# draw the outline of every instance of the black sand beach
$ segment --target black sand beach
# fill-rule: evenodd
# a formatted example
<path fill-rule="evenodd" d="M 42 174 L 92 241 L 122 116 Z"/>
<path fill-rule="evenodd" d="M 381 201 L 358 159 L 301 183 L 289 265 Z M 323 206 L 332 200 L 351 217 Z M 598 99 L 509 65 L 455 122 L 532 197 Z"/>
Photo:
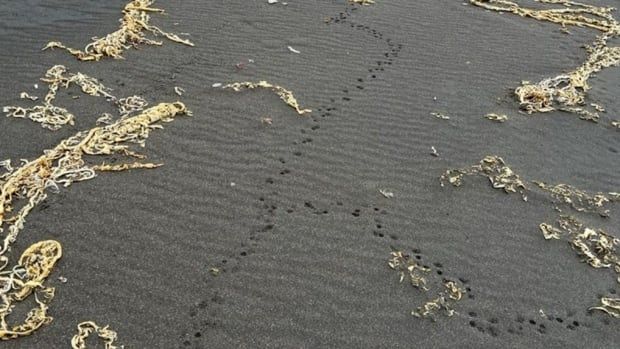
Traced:
<path fill-rule="evenodd" d="M 511 91 L 523 80 L 537 81 L 579 66 L 587 55 L 581 46 L 592 41 L 597 33 L 573 27 L 569 36 L 553 24 L 487 11 L 455 0 L 377 0 L 373 6 L 352 5 L 343 0 L 290 1 L 271 5 L 265 0 L 160 0 L 153 5 L 166 9 L 167 16 L 153 15 L 152 22 L 164 30 L 190 34 L 194 48 L 167 42 L 161 47 L 142 46 L 124 52 L 125 60 L 79 61 L 62 51 L 40 51 L 48 41 L 56 40 L 82 48 L 91 37 L 115 31 L 125 1 L 13 0 L 0 3 L 0 104 L 23 104 L 19 92 L 44 93 L 31 87 L 55 63 L 98 78 L 119 96 L 140 95 L 152 104 L 182 100 L 193 113 L 152 132 L 143 151 L 151 161 L 165 163 L 161 168 L 102 174 L 52 195 L 31 213 L 13 249 L 15 257 L 34 242 L 53 238 L 63 245 L 63 256 L 48 280 L 57 292 L 48 312 L 55 320 L 29 336 L 0 343 L 0 348 L 68 348 L 78 322 L 92 320 L 118 331 L 118 342 L 128 348 L 610 348 L 619 344 L 618 319 L 586 309 L 599 303 L 600 296 L 620 293 L 615 273 L 597 270 L 583 263 L 567 243 L 545 240 L 537 226 L 558 216 L 547 196 L 533 194 L 527 202 L 492 188 L 484 177 L 468 177 L 462 187 L 440 186 L 439 178 L 446 169 L 470 166 L 489 154 L 498 154 L 521 176 L 553 183 L 569 183 L 584 190 L 610 192 L 620 189 L 620 133 L 603 123 L 590 123 L 568 113 L 521 114 Z M 76 124 L 51 132 L 29 121 L 0 117 L 0 159 L 32 159 L 79 130 L 90 129 L 101 112 L 114 113 L 114 107 L 100 98 L 86 96 L 74 87 L 57 99 L 76 115 Z M 433 296 L 398 282 L 398 274 L 386 266 L 391 250 L 418 250 L 421 261 L 434 269 L 431 278 L 459 278 L 468 289 L 451 318 L 440 314 L 434 322 L 412 316 L 410 312 Z M 608 68 L 595 76 L 587 98 L 606 107 L 608 116 L 620 120 L 619 68 Z M 268 90 L 233 92 L 211 87 L 215 83 L 264 80 L 287 87 L 312 114 L 301 116 Z M 614 204 L 609 218 L 586 217 L 587 222 L 619 235 L 620 204 Z M 483 118 L 489 112 L 509 115 L 506 123 L 495 123 Z M 616 0 L 590 1 L 595 4 L 617 6 Z M 448 121 L 434 117 L 432 111 L 451 116 Z M 394 193 L 392 199 L 382 196 L 380 189 Z M 273 119 L 271 126 L 260 122 L 263 116 Z M 187 91 L 177 97 L 175 85 Z"/>

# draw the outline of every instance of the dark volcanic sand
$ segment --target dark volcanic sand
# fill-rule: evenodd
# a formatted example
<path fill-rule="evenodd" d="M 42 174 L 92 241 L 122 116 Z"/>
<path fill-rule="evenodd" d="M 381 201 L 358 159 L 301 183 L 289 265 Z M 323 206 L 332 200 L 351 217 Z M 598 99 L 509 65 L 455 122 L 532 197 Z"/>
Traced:
<path fill-rule="evenodd" d="M 151 22 L 167 31 L 191 33 L 195 49 L 165 41 L 164 46 L 126 51 L 126 60 L 83 64 L 62 51 L 40 52 L 47 41 L 56 40 L 81 48 L 90 37 L 114 31 L 125 1 L 15 0 L 0 2 L 0 104 L 26 104 L 18 99 L 20 91 L 34 92 L 31 86 L 55 63 L 99 78 L 119 96 L 140 94 L 152 103 L 175 101 L 174 85 L 188 91 L 181 98 L 194 113 L 152 133 L 145 150 L 151 160 L 166 162 L 162 169 L 106 174 L 54 194 L 28 217 L 26 228 L 14 246 L 15 258 L 33 242 L 52 238 L 61 241 L 65 253 L 49 281 L 57 290 L 50 311 L 55 321 L 28 337 L 1 343 L 1 348 L 68 348 L 78 322 L 88 320 L 111 325 L 126 348 L 350 348 L 615 347 L 620 339 L 617 321 L 601 313 L 588 314 L 586 309 L 618 288 L 611 270 L 596 270 L 581 262 L 566 243 L 544 241 L 537 224 L 557 217 L 548 198 L 534 194 L 527 203 L 491 188 L 484 178 L 468 178 L 462 188 L 442 188 L 437 179 L 444 169 L 472 165 L 488 154 L 499 154 L 524 178 L 569 183 L 588 190 L 617 191 L 620 186 L 620 134 L 603 124 L 593 124 L 561 112 L 528 117 L 519 113 L 510 92 L 522 80 L 537 81 L 580 65 L 586 55 L 580 45 L 591 42 L 597 32 L 572 29 L 573 35 L 562 34 L 556 25 L 486 11 L 451 0 L 377 0 L 376 6 L 350 6 L 344 1 L 288 1 L 288 6 L 268 5 L 266 0 L 174 0 L 155 3 L 169 12 Z M 467 279 L 470 296 L 455 305 L 458 315 L 433 322 L 412 317 L 409 312 L 435 294 L 424 294 L 402 283 L 386 264 L 391 248 L 419 248 L 425 264 L 440 263 L 444 276 Z M 52 133 L 26 120 L 0 119 L 0 158 L 31 159 L 78 130 L 91 128 L 99 112 L 114 112 L 110 103 L 83 95 L 76 101 L 61 92 L 58 102 L 77 115 L 76 125 Z M 292 89 L 302 105 L 315 109 L 309 117 L 301 117 L 268 91 L 234 93 L 211 88 L 212 83 L 264 79 Z M 620 119 L 619 70 L 611 68 L 594 77 L 589 100 L 606 106 L 609 115 Z M 592 218 L 591 223 L 618 233 L 620 211 L 616 206 L 608 220 Z M 509 122 L 499 125 L 482 118 L 489 112 L 509 114 Z M 248 58 L 256 61 L 241 71 L 233 65 Z M 453 116 L 442 121 L 428 114 L 435 111 Z M 378 189 L 394 191 L 393 199 L 383 198 Z M 259 120 L 268 115 L 274 124 L 265 128 Z M 208 272 L 214 266 L 224 271 L 216 278 Z M 344 19 L 327 24 L 324 19 L 343 15 Z M 430 155 L 432 145 L 441 153 L 439 158 Z M 66 285 L 57 280 L 59 274 L 68 278 Z M 289 44 L 302 54 L 289 53 Z M 540 317 L 540 308 L 552 319 Z"/>

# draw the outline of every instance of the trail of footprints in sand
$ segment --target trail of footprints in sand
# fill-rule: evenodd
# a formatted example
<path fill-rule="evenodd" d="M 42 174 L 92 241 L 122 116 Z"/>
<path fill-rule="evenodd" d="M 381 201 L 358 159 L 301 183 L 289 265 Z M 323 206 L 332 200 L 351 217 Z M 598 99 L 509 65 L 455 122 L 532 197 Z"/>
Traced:
<path fill-rule="evenodd" d="M 229 273 L 239 270 L 244 258 L 251 255 L 258 246 L 262 235 L 270 232 L 275 233 L 277 229 L 276 212 L 281 211 L 290 214 L 298 213 L 314 215 L 318 218 L 335 212 L 349 214 L 354 217 L 359 217 L 363 214 L 372 214 L 374 225 L 366 228 L 368 233 L 386 242 L 386 252 L 389 252 L 389 243 L 399 239 L 397 235 L 386 231 L 385 226 L 387 211 L 376 206 L 370 206 L 363 208 L 353 206 L 349 208 L 341 201 L 335 201 L 328 204 L 320 204 L 305 199 L 293 207 L 280 207 L 277 188 L 281 177 L 293 174 L 291 170 L 285 167 L 280 167 L 274 174 L 265 178 L 265 193 L 254 202 L 261 210 L 261 214 L 257 217 L 258 227 L 250 231 L 247 240 L 240 243 L 238 250 L 210 267 L 218 270 L 217 277 L 209 272 L 205 277 L 207 283 L 211 285 L 210 290 L 189 312 L 194 330 L 181 336 L 182 347 L 187 347 L 201 343 L 204 337 L 202 332 L 220 328 L 225 300 L 217 290 L 218 280 Z M 303 136 L 294 143 L 295 147 L 291 155 L 295 157 L 303 157 L 304 146 L 313 142 L 312 133 L 320 131 L 320 124 L 330 117 L 337 116 L 342 105 L 355 102 L 355 97 L 377 78 L 394 63 L 403 46 L 384 36 L 381 32 L 370 26 L 354 22 L 350 18 L 354 12 L 361 8 L 358 4 L 347 4 L 345 10 L 326 20 L 326 25 L 342 25 L 351 28 L 367 38 L 372 38 L 386 45 L 386 50 L 373 65 L 366 68 L 366 74 L 356 78 L 356 84 L 349 86 L 343 86 L 339 96 L 333 96 L 313 113 L 309 114 L 313 121 L 313 125 L 300 131 Z M 277 160 L 281 166 L 287 163 L 287 159 L 285 154 Z M 436 272 L 440 275 L 444 272 L 439 267 Z"/>

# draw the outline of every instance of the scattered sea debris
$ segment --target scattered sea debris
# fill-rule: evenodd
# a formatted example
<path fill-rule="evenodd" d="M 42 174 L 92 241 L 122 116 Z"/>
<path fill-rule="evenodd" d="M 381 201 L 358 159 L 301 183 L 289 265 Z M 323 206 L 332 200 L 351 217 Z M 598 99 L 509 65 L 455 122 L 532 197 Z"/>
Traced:
<path fill-rule="evenodd" d="M 373 0 L 349 0 L 349 2 L 354 3 L 360 4 L 363 5 L 370 5 L 375 3 L 375 1 Z"/>
<path fill-rule="evenodd" d="M 463 295 L 466 291 L 462 288 L 454 281 L 444 280 L 443 287 L 444 285 L 445 290 L 439 293 L 437 297 L 425 303 L 412 312 L 412 315 L 423 318 L 429 318 L 433 321 L 435 321 L 435 317 L 441 310 L 445 310 L 447 316 L 450 317 L 456 313 L 452 307 L 455 302 L 461 300 Z"/>
<path fill-rule="evenodd" d="M 120 349 L 115 344 L 117 337 L 117 333 L 111 329 L 107 326 L 98 326 L 95 322 L 91 321 L 86 321 L 78 324 L 77 329 L 78 333 L 74 335 L 71 341 L 72 349 L 87 349 L 86 340 L 92 333 L 96 333 L 98 337 L 104 341 L 105 349 Z M 119 347 L 123 348 L 123 346 Z"/>
<path fill-rule="evenodd" d="M 489 120 L 501 123 L 507 122 L 508 118 L 505 114 L 503 114 L 490 113 L 485 115 L 485 118 Z"/>
<path fill-rule="evenodd" d="M 386 198 L 392 198 L 394 197 L 394 193 L 389 191 L 386 189 L 380 189 L 379 192 Z"/>
<path fill-rule="evenodd" d="M 1 271 L 7 266 L 8 260 L 3 256 L 0 271 L 0 339 L 7 340 L 29 335 L 41 327 L 48 324 L 52 321 L 52 317 L 47 314 L 48 306 L 53 299 L 55 289 L 44 285 L 45 281 L 52 271 L 56 263 L 62 256 L 62 249 L 59 242 L 52 240 L 47 240 L 33 244 L 24 251 L 16 266 L 9 270 Z M 18 302 L 25 301 L 30 295 L 34 295 L 36 307 L 30 310 L 21 324 L 11 326 L 7 323 L 7 319 Z"/>
<path fill-rule="evenodd" d="M 597 310 L 602 311 L 615 318 L 620 318 L 620 298 L 614 297 L 601 297 L 601 305 L 594 307 L 589 308 L 589 310 Z"/>
<path fill-rule="evenodd" d="M 277 94 L 286 104 L 290 106 L 296 110 L 298 114 L 302 115 L 308 113 L 312 111 L 311 109 L 302 109 L 298 103 L 292 92 L 280 86 L 271 84 L 266 81 L 252 82 L 247 81 L 245 82 L 236 82 L 232 83 L 222 86 L 223 89 L 231 89 L 238 92 L 244 89 L 250 89 L 263 88 L 271 90 Z"/>
<path fill-rule="evenodd" d="M 28 108 L 13 106 L 4 106 L 3 111 L 8 117 L 23 118 L 27 118 L 35 122 L 40 123 L 42 127 L 52 130 L 57 130 L 67 124 L 74 125 L 74 115 L 64 108 L 53 105 L 57 92 L 61 87 L 66 89 L 73 85 L 79 86 L 84 93 L 93 96 L 102 96 L 109 100 L 115 100 L 114 96 L 110 94 L 111 90 L 102 85 L 97 79 L 81 73 L 69 73 L 67 67 L 60 65 L 55 65 L 47 71 L 45 76 L 40 80 L 48 84 L 48 91 L 43 101 L 43 104 Z M 22 93 L 20 98 L 27 98 L 35 102 L 38 98 L 31 96 L 26 93 Z"/>
<path fill-rule="evenodd" d="M 560 110 L 579 114 L 582 119 L 597 122 L 599 118 L 597 114 L 578 107 L 585 105 L 586 92 L 590 89 L 588 81 L 593 75 L 605 68 L 620 65 L 620 47 L 608 47 L 607 43 L 612 39 L 620 36 L 620 25 L 611 14 L 614 8 L 606 7 L 599 7 L 568 0 L 535 0 L 540 3 L 564 6 L 544 9 L 538 8 L 523 8 L 517 2 L 504 0 L 469 0 L 473 4 L 491 11 L 512 13 L 516 15 L 559 24 L 564 29 L 569 26 L 585 27 L 602 32 L 591 45 L 585 46 L 588 56 L 583 64 L 570 72 L 546 79 L 534 84 L 526 82 L 514 90 L 523 110 L 530 114 L 538 112 L 544 113 L 556 110 Z M 598 106 L 593 106 L 598 111 L 604 108 Z"/>
<path fill-rule="evenodd" d="M 400 276 L 400 282 L 407 278 L 413 287 L 426 291 L 429 289 L 426 287 L 427 281 L 424 275 L 429 273 L 430 269 L 419 264 L 407 254 L 402 251 L 392 251 L 390 260 L 387 262 L 390 268 L 399 272 Z"/>
<path fill-rule="evenodd" d="M 122 55 L 125 50 L 132 47 L 136 47 L 141 44 L 148 45 L 162 45 L 163 42 L 147 38 L 147 31 L 156 37 L 161 35 L 172 41 L 193 47 L 195 45 L 187 39 L 183 39 L 175 34 L 165 32 L 159 28 L 150 24 L 150 17 L 149 13 L 157 13 L 162 14 L 165 10 L 151 7 L 155 0 L 132 0 L 123 9 L 123 16 L 120 20 L 121 24 L 120 29 L 101 38 L 93 38 L 93 41 L 86 46 L 83 51 L 65 46 L 63 43 L 55 41 L 49 42 L 42 50 L 58 48 L 64 49 L 81 61 L 98 61 L 104 57 L 111 57 L 115 59 L 123 59 Z"/>
<path fill-rule="evenodd" d="M 174 87 L 174 91 L 178 96 L 182 96 L 185 91 L 186 90 L 180 87 L 176 86 Z"/>
<path fill-rule="evenodd" d="M 430 153 L 432 156 L 439 157 L 439 154 L 434 146 L 431 147 L 432 152 Z"/>
<path fill-rule="evenodd" d="M 297 50 L 290 46 L 287 46 L 288 50 L 292 52 L 293 53 L 298 54 L 302 53 L 301 52 Z"/>
<path fill-rule="evenodd" d="M 461 186 L 463 177 L 467 175 L 481 175 L 487 177 L 495 189 L 502 189 L 507 193 L 520 193 L 524 201 L 527 201 L 526 191 L 527 187 L 519 176 L 513 172 L 511 168 L 507 166 L 501 157 L 494 155 L 489 155 L 482 159 L 478 164 L 467 168 L 447 170 L 440 178 L 442 187 L 446 181 L 456 187 Z"/>

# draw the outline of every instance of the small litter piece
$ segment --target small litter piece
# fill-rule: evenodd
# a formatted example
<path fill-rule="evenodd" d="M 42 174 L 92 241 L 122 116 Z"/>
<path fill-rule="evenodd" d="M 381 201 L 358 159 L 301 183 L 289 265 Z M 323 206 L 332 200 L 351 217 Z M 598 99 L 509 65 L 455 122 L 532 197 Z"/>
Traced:
<path fill-rule="evenodd" d="M 218 268 L 213 267 L 215 268 L 210 268 L 209 271 L 213 276 L 218 276 L 221 272 L 222 271 Z"/>
<path fill-rule="evenodd" d="M 290 46 L 288 46 L 289 51 L 290 51 L 296 54 L 300 54 L 301 52 L 297 50 Z"/>
<path fill-rule="evenodd" d="M 228 84 L 221 87 L 224 89 L 231 89 L 238 92 L 244 89 L 248 89 L 265 88 L 271 90 L 277 94 L 286 104 L 290 106 L 296 110 L 298 114 L 302 115 L 307 113 L 311 113 L 312 109 L 302 109 L 299 105 L 292 92 L 287 90 L 280 86 L 271 84 L 266 81 L 260 81 L 256 83 L 254 82 L 237 82 Z"/>
<path fill-rule="evenodd" d="M 59 276 L 58 279 L 61 283 L 67 283 L 68 281 L 68 279 L 67 278 L 63 276 Z"/>
<path fill-rule="evenodd" d="M 261 117 L 261 119 L 260 120 L 263 125 L 272 125 L 273 121 L 274 120 L 270 117 Z"/>
<path fill-rule="evenodd" d="M 182 96 L 185 91 L 183 88 L 176 86 L 174 88 L 175 93 L 179 96 Z"/>
<path fill-rule="evenodd" d="M 92 333 L 96 333 L 98 337 L 104 341 L 105 349 L 120 349 L 115 344 L 117 337 L 117 333 L 111 329 L 107 326 L 102 327 L 98 325 L 92 321 L 86 321 L 78 324 L 77 329 L 78 333 L 74 335 L 71 341 L 72 349 L 87 349 L 86 340 Z M 123 348 L 123 346 L 119 347 Z"/>
<path fill-rule="evenodd" d="M 354 3 L 360 4 L 363 5 L 370 5 L 375 3 L 375 1 L 373 0 L 349 0 L 349 2 Z"/>
<path fill-rule="evenodd" d="M 180 38 L 178 35 L 165 32 L 159 28 L 150 24 L 150 13 L 156 13 L 163 14 L 165 10 L 151 7 L 155 0 L 132 0 L 123 9 L 123 16 L 120 20 L 121 26 L 118 30 L 101 38 L 96 38 L 82 50 L 70 48 L 59 42 L 53 41 L 48 43 L 42 50 L 58 48 L 64 49 L 81 61 L 98 61 L 104 57 L 111 57 L 115 59 L 123 59 L 122 53 L 127 49 L 133 47 L 137 48 L 140 44 L 161 46 L 164 43 L 146 37 L 146 32 L 149 32 L 155 36 L 163 36 L 172 41 L 190 46 L 194 46 L 194 44 L 188 40 Z"/>
<path fill-rule="evenodd" d="M 620 318 L 620 298 L 606 297 L 601 297 L 601 305 L 594 307 L 589 308 L 590 311 L 595 310 L 602 311 L 615 318 Z"/>
<path fill-rule="evenodd" d="M 450 116 L 437 112 L 432 112 L 430 113 L 433 117 L 434 116 L 437 118 L 445 120 L 449 120 L 450 118 Z"/>
<path fill-rule="evenodd" d="M 508 117 L 506 115 L 502 114 L 488 113 L 490 114 L 486 114 L 485 117 L 486 118 L 492 121 L 497 121 L 495 122 L 503 123 L 508 120 Z"/>
<path fill-rule="evenodd" d="M 439 157 L 439 154 L 434 146 L 431 147 L 432 152 L 430 153 L 432 156 Z"/>
<path fill-rule="evenodd" d="M 35 101 L 39 99 L 37 96 L 32 96 L 27 93 L 27 92 L 24 92 L 20 93 L 20 98 L 23 99 L 28 99 L 32 101 Z"/>
<path fill-rule="evenodd" d="M 392 198 L 394 197 L 394 193 L 392 192 L 390 192 L 385 189 L 380 189 L 379 192 L 386 198 Z"/>
<path fill-rule="evenodd" d="M 610 122 L 611 126 L 615 128 L 620 129 L 620 120 L 614 120 Z"/>

